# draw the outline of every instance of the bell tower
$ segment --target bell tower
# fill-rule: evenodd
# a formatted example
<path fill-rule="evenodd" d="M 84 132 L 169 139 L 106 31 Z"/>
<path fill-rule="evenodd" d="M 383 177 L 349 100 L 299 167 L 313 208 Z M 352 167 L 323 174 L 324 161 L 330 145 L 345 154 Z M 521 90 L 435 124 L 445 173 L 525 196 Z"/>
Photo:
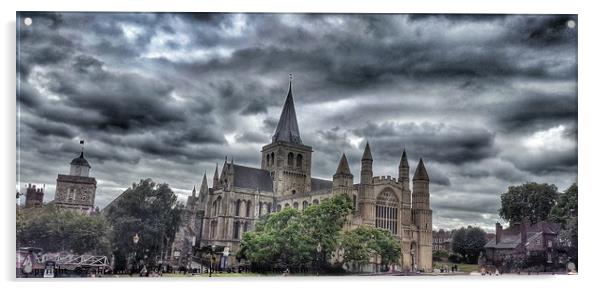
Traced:
<path fill-rule="evenodd" d="M 303 144 L 300 136 L 295 109 L 292 90 L 292 74 L 289 74 L 289 86 L 287 94 L 276 130 L 272 138 L 272 142 L 262 148 L 262 164 L 261 168 L 269 171 L 273 179 L 274 188 L 274 192 L 280 196 L 307 192 L 311 191 L 311 155 L 313 151 L 311 147 Z"/>

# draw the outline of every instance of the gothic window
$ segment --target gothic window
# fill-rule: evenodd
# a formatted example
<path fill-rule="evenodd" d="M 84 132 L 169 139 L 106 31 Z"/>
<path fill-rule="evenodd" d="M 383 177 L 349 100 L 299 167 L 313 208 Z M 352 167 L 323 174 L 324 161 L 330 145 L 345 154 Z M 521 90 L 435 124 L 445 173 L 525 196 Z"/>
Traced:
<path fill-rule="evenodd" d="M 273 152 L 271 154 L 271 165 L 274 165 L 275 160 L 275 156 Z"/>
<path fill-rule="evenodd" d="M 264 204 L 260 202 L 259 205 L 259 216 L 262 216 Z"/>
<path fill-rule="evenodd" d="M 215 220 L 214 219 L 211 223 L 210 232 L 210 236 L 215 239 L 216 238 L 217 228 L 217 221 Z"/>
<path fill-rule="evenodd" d="M 215 215 L 219 215 L 221 210 L 221 207 L 222 199 L 220 195 L 216 200 L 216 204 Z"/>
<path fill-rule="evenodd" d="M 243 233 L 248 231 L 248 227 L 249 223 L 248 222 L 244 222 L 243 227 Z"/>
<path fill-rule="evenodd" d="M 312 203 L 315 205 L 319 204 L 319 200 L 318 199 L 314 199 Z"/>
<path fill-rule="evenodd" d="M 299 209 L 299 205 L 298 202 L 294 202 L 293 204 L 293 208 L 295 209 Z"/>
<path fill-rule="evenodd" d="M 233 238 L 235 239 L 239 239 L 240 237 L 240 225 L 239 221 L 235 221 L 233 225 Z"/>
<path fill-rule="evenodd" d="M 212 204 L 212 216 L 215 216 L 217 213 L 217 201 L 214 201 Z"/>
<path fill-rule="evenodd" d="M 308 207 L 308 202 L 307 201 L 303 201 L 302 208 L 305 209 Z"/>
<path fill-rule="evenodd" d="M 277 210 L 279 213 L 282 209 L 282 206 L 280 205 L 281 204 L 277 205 Z"/>
<path fill-rule="evenodd" d="M 240 198 L 236 203 L 235 216 L 240 216 L 241 202 Z"/>
<path fill-rule="evenodd" d="M 397 235 L 398 215 L 398 200 L 396 196 L 390 191 L 383 191 L 378 195 L 376 203 L 376 227 L 390 230 L 393 235 Z"/>
<path fill-rule="evenodd" d="M 267 206 L 267 212 L 268 214 L 272 212 L 272 203 L 268 203 L 266 204 Z"/>
<path fill-rule="evenodd" d="M 246 215 L 244 216 L 249 217 L 250 217 L 252 206 L 250 199 L 248 202 L 247 200 L 246 207 Z"/>
<path fill-rule="evenodd" d="M 299 169 L 300 167 L 301 169 L 302 165 L 303 158 L 301 154 L 298 154 L 296 160 L 296 165 Z"/>
<path fill-rule="evenodd" d="M 353 209 L 356 209 L 357 205 L 357 195 L 353 195 Z"/>
<path fill-rule="evenodd" d="M 270 162 L 270 154 L 267 154 L 266 162 L 266 166 L 270 166 L 271 165 Z"/>
<path fill-rule="evenodd" d="M 294 154 L 291 152 L 289 152 L 288 157 L 288 163 L 287 163 L 290 167 L 294 166 L 293 161 L 294 163 Z"/>

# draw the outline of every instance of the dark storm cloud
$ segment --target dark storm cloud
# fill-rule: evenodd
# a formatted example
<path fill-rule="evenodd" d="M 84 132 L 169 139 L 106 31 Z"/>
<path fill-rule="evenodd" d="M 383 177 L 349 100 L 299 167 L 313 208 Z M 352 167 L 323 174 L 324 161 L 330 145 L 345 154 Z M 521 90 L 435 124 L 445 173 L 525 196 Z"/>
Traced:
<path fill-rule="evenodd" d="M 30 12 L 18 14 L 17 22 L 32 16 L 33 26 L 18 25 L 18 102 L 21 181 L 54 184 L 56 171 L 65 172 L 69 161 L 79 153 L 78 139 L 86 139 L 86 151 L 99 182 L 98 201 L 102 207 L 129 184 L 147 176 L 170 183 L 181 195 L 200 182 L 201 171 L 213 172 L 216 161 L 222 164 L 225 155 L 233 156 L 237 163 L 259 167 L 259 148 L 271 141 L 288 87 L 288 73 L 294 73 L 293 91 L 302 140 L 313 148 L 312 175 L 330 179 L 343 152 L 347 155 L 357 182 L 364 142 L 370 141 L 375 159 L 375 174 L 396 176 L 401 150 L 407 149 L 412 173 L 420 157 L 424 159 L 431 179 L 435 226 L 450 227 L 465 223 L 484 225 L 494 222 L 500 193 L 509 185 L 527 181 L 552 182 L 563 188 L 576 180 L 577 92 L 577 29 L 568 27 L 568 20 L 578 21 L 575 15 L 438 15 L 170 13 L 46 13 Z"/>
<path fill-rule="evenodd" d="M 375 147 L 386 148 L 380 152 L 391 157 L 397 157 L 399 154 L 399 148 L 404 147 L 421 157 L 443 163 L 449 163 L 460 164 L 464 162 L 477 161 L 492 156 L 496 154 L 496 148 L 494 148 L 494 134 L 482 128 L 470 129 L 472 128 L 460 128 L 442 124 L 436 124 L 424 123 L 420 124 L 412 123 L 399 124 L 391 123 L 384 123 L 380 124 L 368 123 L 365 127 L 354 130 L 357 135 L 366 137 L 373 143 Z"/>

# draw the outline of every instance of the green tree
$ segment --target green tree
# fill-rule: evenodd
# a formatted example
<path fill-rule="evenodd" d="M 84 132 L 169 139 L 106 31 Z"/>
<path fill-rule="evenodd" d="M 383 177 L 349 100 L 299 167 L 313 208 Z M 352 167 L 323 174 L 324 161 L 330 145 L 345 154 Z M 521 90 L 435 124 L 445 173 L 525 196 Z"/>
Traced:
<path fill-rule="evenodd" d="M 105 210 L 105 214 L 113 230 L 112 240 L 113 252 L 116 258 L 116 269 L 124 269 L 128 258 L 154 265 L 157 257 L 165 251 L 169 240 L 173 240 L 179 224 L 182 204 L 177 201 L 177 197 L 167 184 L 157 184 L 150 179 L 145 179 L 124 191 L 113 204 Z M 139 238 L 138 243 L 134 243 L 133 238 L 137 234 Z"/>
<path fill-rule="evenodd" d="M 17 213 L 16 237 L 18 247 L 37 247 L 41 248 L 46 252 L 60 252 L 65 251 L 77 254 L 85 254 L 108 255 L 110 251 L 110 231 L 109 226 L 105 219 L 101 216 L 95 215 L 90 216 L 81 214 L 70 210 L 62 210 L 50 205 L 46 205 L 42 207 L 19 209 Z"/>
<path fill-rule="evenodd" d="M 473 227 L 469 226 L 467 229 L 463 227 L 456 231 L 454 233 L 452 237 L 452 250 L 463 258 L 465 262 L 473 264 L 477 262 L 479 255 L 483 250 L 487 240 L 485 231 L 478 227 Z"/>
<path fill-rule="evenodd" d="M 551 210 L 550 215 L 550 219 L 555 222 L 565 225 L 569 220 L 578 216 L 578 188 L 576 182 L 569 187 L 566 191 L 559 195 L 558 200 Z"/>
<path fill-rule="evenodd" d="M 370 226 L 363 225 L 355 229 L 343 233 L 341 240 L 341 248 L 344 253 L 344 261 L 352 264 L 363 265 L 369 262 L 371 258 L 380 257 L 382 264 L 387 265 L 399 264 L 401 249 L 399 242 L 395 240 L 390 231 Z"/>
<path fill-rule="evenodd" d="M 317 205 L 313 205 L 301 211 L 290 208 L 286 208 L 281 211 L 263 217 L 256 226 L 255 231 L 245 233 L 242 238 L 240 250 L 236 255 L 240 258 L 244 258 L 259 266 L 279 265 L 283 267 L 292 269 L 302 266 L 309 266 L 318 262 L 325 263 L 332 253 L 336 250 L 346 216 L 352 211 L 351 199 L 345 195 L 338 195 Z"/>
<path fill-rule="evenodd" d="M 578 187 L 576 183 L 574 183 L 564 192 L 559 196 L 557 204 L 552 209 L 550 215 L 550 219 L 555 222 L 563 224 L 563 228 L 559 234 L 559 238 L 561 242 L 561 247 L 571 259 L 571 261 L 575 263 L 577 262 L 578 252 Z"/>
<path fill-rule="evenodd" d="M 522 222 L 524 218 L 528 219 L 532 224 L 548 219 L 551 209 L 555 204 L 558 197 L 557 187 L 555 185 L 546 183 L 542 184 L 532 182 L 516 186 L 509 186 L 507 192 L 501 194 L 501 208 L 499 212 L 500 217 L 511 223 L 518 223 Z"/>

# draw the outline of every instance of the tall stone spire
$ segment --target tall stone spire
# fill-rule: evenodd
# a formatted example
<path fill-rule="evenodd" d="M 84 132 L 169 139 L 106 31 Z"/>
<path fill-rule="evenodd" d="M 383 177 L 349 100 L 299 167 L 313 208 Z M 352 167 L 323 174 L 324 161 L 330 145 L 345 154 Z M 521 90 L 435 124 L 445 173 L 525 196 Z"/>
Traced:
<path fill-rule="evenodd" d="M 372 168 L 373 162 L 371 151 L 370 149 L 369 142 L 367 142 L 364 151 L 361 161 L 360 183 L 363 184 L 372 184 L 373 172 Z"/>
<path fill-rule="evenodd" d="M 342 174 L 351 174 L 348 162 L 345 154 L 343 154 L 341 158 L 336 172 L 335 175 Z"/>
<path fill-rule="evenodd" d="M 219 177 L 218 168 L 218 164 L 216 161 L 215 173 L 214 171 L 213 182 L 212 187 L 215 188 L 219 185 Z"/>
<path fill-rule="evenodd" d="M 422 157 L 419 162 L 413 177 L 413 180 L 422 180 L 429 181 L 429 177 L 426 169 L 423 162 Z"/>
<path fill-rule="evenodd" d="M 403 181 L 409 181 L 409 165 L 407 157 L 406 150 L 404 149 L 402 154 L 399 166 L 399 176 L 398 180 Z"/>
<path fill-rule="evenodd" d="M 289 89 L 278 124 L 275 132 L 272 138 L 272 142 L 276 142 L 280 141 L 299 144 L 302 144 L 299 131 L 296 115 L 293 98 L 292 91 L 292 74 L 289 74 L 290 79 L 289 82 Z"/>
<path fill-rule="evenodd" d="M 369 142 L 366 143 L 366 144 L 362 158 L 362 160 L 373 160 L 369 144 Z"/>
<path fill-rule="evenodd" d="M 193 186 L 192 195 L 193 198 L 196 197 L 196 186 Z"/>
<path fill-rule="evenodd" d="M 206 171 L 203 176 L 203 178 L 200 190 L 200 195 L 203 195 L 208 193 L 208 186 L 207 182 Z"/>

